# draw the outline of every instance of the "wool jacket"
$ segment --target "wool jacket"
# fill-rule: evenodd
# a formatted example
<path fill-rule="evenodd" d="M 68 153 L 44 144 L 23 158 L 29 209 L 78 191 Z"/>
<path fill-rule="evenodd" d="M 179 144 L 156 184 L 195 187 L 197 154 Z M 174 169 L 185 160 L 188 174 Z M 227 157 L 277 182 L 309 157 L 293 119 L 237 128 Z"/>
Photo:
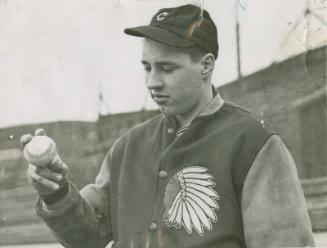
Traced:
<path fill-rule="evenodd" d="M 107 155 L 94 184 L 88 185 L 79 192 L 71 182 L 67 195 L 56 204 L 46 205 L 40 198 L 36 206 L 38 214 L 47 224 L 61 243 L 67 247 L 105 247 L 111 240 L 114 248 L 141 247 L 177 247 L 194 248 L 203 247 L 246 248 L 310 246 L 314 245 L 310 222 L 303 194 L 292 157 L 279 137 L 266 123 L 247 111 L 231 103 L 225 102 L 217 95 L 207 107 L 180 136 L 176 138 L 177 126 L 175 119 L 161 114 L 146 122 L 134 127 L 125 135 L 117 140 Z"/>

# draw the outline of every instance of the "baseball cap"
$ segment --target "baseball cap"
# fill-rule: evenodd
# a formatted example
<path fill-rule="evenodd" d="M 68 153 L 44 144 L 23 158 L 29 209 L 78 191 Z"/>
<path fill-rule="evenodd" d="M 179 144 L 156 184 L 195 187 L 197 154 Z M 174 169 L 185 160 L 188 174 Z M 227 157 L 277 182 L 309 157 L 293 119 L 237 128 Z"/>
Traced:
<path fill-rule="evenodd" d="M 125 29 L 124 32 L 129 35 L 148 38 L 165 44 L 170 46 L 181 47 L 192 47 L 197 46 L 204 50 L 213 54 L 217 58 L 219 49 L 217 37 L 217 28 L 207 11 L 194 5 L 189 4 L 173 8 L 165 8 L 161 9 L 153 16 L 149 25 L 129 28 Z"/>

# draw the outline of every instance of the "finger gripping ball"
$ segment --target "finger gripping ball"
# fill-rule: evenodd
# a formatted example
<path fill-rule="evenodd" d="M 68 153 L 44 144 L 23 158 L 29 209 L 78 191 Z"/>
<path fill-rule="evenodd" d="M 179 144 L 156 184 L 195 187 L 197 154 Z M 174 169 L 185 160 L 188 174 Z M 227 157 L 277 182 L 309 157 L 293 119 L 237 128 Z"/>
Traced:
<path fill-rule="evenodd" d="M 50 138 L 46 136 L 34 136 L 31 141 L 27 144 L 26 145 L 24 149 L 24 156 L 27 161 L 31 164 L 38 166 L 46 166 L 50 164 L 53 159 L 57 156 L 57 150 L 55 142 Z"/>

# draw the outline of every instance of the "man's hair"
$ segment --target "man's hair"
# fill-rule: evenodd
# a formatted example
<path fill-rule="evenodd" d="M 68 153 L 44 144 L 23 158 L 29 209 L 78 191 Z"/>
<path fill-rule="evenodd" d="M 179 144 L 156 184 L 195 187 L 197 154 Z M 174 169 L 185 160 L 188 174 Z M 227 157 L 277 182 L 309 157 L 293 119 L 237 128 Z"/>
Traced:
<path fill-rule="evenodd" d="M 193 46 L 191 47 L 178 47 L 178 49 L 179 49 L 185 53 L 189 55 L 192 61 L 192 62 L 196 62 L 200 60 L 203 56 L 209 53 L 210 53 L 201 48 L 197 46 Z M 144 44 L 146 38 L 145 37 L 142 41 L 142 44 Z M 170 46 L 173 47 L 175 46 Z"/>
<path fill-rule="evenodd" d="M 183 51 L 190 55 L 192 61 L 195 62 L 199 61 L 203 56 L 209 53 L 210 52 L 208 52 L 201 48 L 197 46 L 193 46 L 195 47 L 183 48 L 181 48 Z"/>

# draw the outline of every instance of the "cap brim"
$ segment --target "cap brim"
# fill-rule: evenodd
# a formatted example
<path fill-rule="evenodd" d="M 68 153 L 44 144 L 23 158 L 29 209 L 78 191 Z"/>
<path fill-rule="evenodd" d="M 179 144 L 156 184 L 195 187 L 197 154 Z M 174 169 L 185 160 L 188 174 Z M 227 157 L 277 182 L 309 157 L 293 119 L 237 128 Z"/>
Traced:
<path fill-rule="evenodd" d="M 148 38 L 150 39 L 167 45 L 179 47 L 191 47 L 196 45 L 196 43 L 180 36 L 170 31 L 160 28 L 153 26 L 138 26 L 140 27 L 129 28 L 125 29 L 124 32 L 129 35 L 140 37 Z"/>

